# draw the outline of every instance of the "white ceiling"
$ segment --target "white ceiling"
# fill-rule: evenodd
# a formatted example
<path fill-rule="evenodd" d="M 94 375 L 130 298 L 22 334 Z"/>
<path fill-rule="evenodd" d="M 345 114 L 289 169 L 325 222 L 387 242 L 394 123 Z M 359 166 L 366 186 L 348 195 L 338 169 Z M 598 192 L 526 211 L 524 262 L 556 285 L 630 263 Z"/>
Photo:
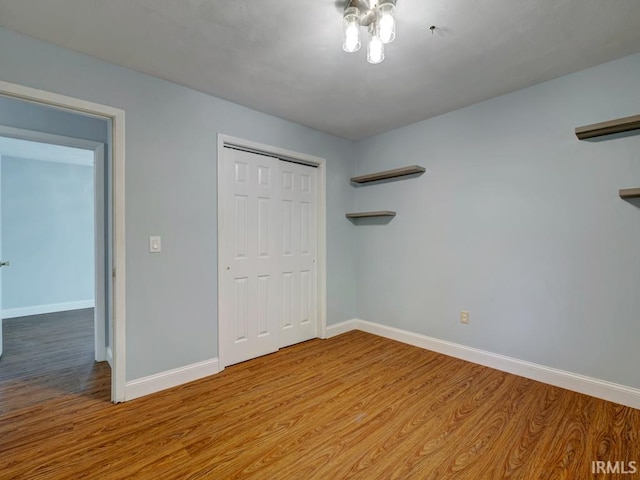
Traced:
<path fill-rule="evenodd" d="M 350 139 L 360 139 L 582 69 L 640 51 L 640 0 L 397 0 L 397 38 L 387 49 L 384 63 L 369 66 L 364 49 L 354 54 L 343 53 L 340 0 L 0 0 L 0 25 L 105 60 L 184 85 L 251 108 Z M 431 25 L 438 27 L 432 35 L 429 29 Z"/>

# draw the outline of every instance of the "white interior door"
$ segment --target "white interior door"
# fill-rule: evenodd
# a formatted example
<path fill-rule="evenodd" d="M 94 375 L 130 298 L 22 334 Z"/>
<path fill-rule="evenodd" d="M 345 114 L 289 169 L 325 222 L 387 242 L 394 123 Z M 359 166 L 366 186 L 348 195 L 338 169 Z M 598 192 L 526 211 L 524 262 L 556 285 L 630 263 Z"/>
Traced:
<path fill-rule="evenodd" d="M 281 195 L 281 230 L 279 275 L 281 279 L 281 294 L 280 337 L 279 346 L 284 347 L 317 337 L 317 276 L 316 272 L 317 232 L 316 204 L 317 200 L 317 168 L 285 161 L 280 161 Z"/>
<path fill-rule="evenodd" d="M 224 147 L 220 188 L 221 213 L 219 243 L 219 267 L 221 271 L 219 288 L 220 336 L 221 360 L 225 366 L 230 365 L 273 352 L 282 347 L 317 337 L 317 172 L 313 167 L 282 161 L 272 157 Z"/>
<path fill-rule="evenodd" d="M 224 203 L 224 216 L 221 227 L 225 233 L 221 236 L 219 267 L 223 269 L 223 280 L 219 286 L 221 346 L 225 364 L 230 365 L 276 351 L 278 347 L 278 316 L 276 300 L 279 296 L 277 277 L 278 257 L 276 247 L 277 206 L 279 193 L 278 176 L 278 159 L 232 149 L 226 148 L 223 166 L 223 184 L 225 188 L 221 198 Z"/>

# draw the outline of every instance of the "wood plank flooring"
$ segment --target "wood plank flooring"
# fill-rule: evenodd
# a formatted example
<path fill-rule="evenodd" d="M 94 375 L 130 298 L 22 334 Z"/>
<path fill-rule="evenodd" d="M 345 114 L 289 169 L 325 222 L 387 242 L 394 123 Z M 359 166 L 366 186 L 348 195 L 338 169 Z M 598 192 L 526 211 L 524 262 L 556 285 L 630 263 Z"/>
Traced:
<path fill-rule="evenodd" d="M 0 479 L 275 479 L 279 480 L 402 479 L 640 479 L 639 475 L 591 473 L 591 461 L 640 461 L 640 411 L 482 367 L 361 332 L 352 332 L 327 340 L 313 340 L 226 369 L 218 375 L 119 405 L 106 403 L 99 383 L 87 384 L 83 390 L 23 408 L 7 407 L 0 419 Z"/>
<path fill-rule="evenodd" d="M 18 408 L 23 408 L 63 396 L 78 394 L 97 396 L 107 401 L 110 399 L 110 371 L 107 363 L 94 363 L 93 308 L 3 320 L 3 329 L 4 351 L 0 361 L 0 416 Z"/>

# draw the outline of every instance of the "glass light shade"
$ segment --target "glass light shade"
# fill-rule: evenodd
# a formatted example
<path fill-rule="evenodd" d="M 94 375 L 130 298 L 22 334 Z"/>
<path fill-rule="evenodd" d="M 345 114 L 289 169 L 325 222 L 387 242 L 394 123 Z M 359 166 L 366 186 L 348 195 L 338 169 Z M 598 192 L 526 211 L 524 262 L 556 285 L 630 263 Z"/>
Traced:
<path fill-rule="evenodd" d="M 395 38 L 396 34 L 395 29 L 395 7 L 393 3 L 384 3 L 378 7 L 378 11 L 379 33 L 381 41 L 386 44 L 392 42 Z"/>
<path fill-rule="evenodd" d="M 384 59 L 384 45 L 380 38 L 377 34 L 372 34 L 369 43 L 367 53 L 367 61 L 372 64 L 376 64 L 381 63 Z"/>
<path fill-rule="evenodd" d="M 345 33 L 343 46 L 343 50 L 350 53 L 358 51 L 361 47 L 360 36 L 359 9 L 355 7 L 350 7 L 345 10 L 343 18 L 344 32 Z"/>

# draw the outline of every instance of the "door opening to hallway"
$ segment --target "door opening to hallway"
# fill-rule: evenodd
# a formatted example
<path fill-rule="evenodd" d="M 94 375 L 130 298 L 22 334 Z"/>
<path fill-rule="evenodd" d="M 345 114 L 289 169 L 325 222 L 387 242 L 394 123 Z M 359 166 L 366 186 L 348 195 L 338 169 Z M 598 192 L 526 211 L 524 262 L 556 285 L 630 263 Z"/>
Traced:
<path fill-rule="evenodd" d="M 106 223 L 105 200 L 105 144 L 12 127 L 2 126 L 0 140 L 0 243 L 3 257 L 8 260 L 0 272 L 3 281 L 0 287 L 3 347 L 0 359 L 0 411 L 18 405 L 25 407 L 64 394 L 77 394 L 93 389 L 96 378 L 107 383 L 100 388 L 107 402 L 110 398 L 110 371 L 108 350 L 109 324 L 106 310 L 107 288 Z"/>

